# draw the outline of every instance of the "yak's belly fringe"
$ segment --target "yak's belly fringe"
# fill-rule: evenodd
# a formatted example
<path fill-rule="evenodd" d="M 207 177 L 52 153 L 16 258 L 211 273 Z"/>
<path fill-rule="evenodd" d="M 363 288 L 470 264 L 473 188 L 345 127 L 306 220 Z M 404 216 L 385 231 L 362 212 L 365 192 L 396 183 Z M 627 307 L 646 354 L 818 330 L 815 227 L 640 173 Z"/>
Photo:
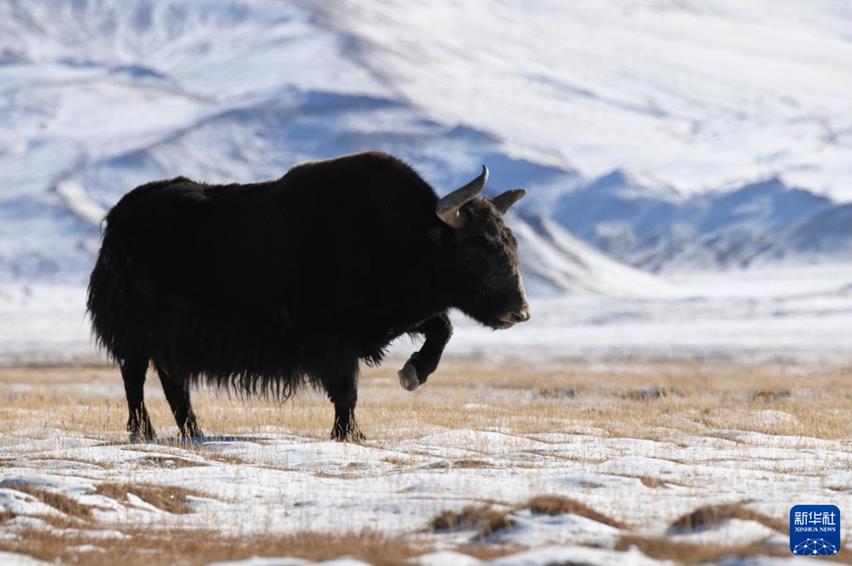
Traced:
<path fill-rule="evenodd" d="M 299 368 L 299 345 L 297 336 L 262 322 L 244 321 L 221 322 L 189 316 L 170 316 L 161 318 L 155 349 L 151 354 L 157 367 L 196 384 L 205 384 L 243 394 L 285 398 L 292 396 L 302 383 L 312 381 Z"/>
<path fill-rule="evenodd" d="M 259 374 L 241 371 L 228 374 L 202 372 L 189 374 L 189 385 L 197 387 L 207 387 L 228 392 L 242 400 L 251 397 L 259 397 L 271 400 L 283 402 L 296 395 L 303 387 L 308 386 L 318 390 L 323 389 L 320 381 L 306 374 L 297 373 L 284 375 L 278 374 Z"/>

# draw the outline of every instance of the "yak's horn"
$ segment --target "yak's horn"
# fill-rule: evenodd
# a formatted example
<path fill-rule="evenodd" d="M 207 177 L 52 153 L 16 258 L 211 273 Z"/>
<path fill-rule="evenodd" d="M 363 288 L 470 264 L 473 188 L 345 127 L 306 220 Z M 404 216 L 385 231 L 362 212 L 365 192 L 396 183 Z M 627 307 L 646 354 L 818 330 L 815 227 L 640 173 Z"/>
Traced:
<path fill-rule="evenodd" d="M 526 192 L 524 189 L 510 189 L 495 197 L 491 200 L 493 204 L 503 215 L 519 200 L 525 196 Z"/>
<path fill-rule="evenodd" d="M 481 174 L 475 179 L 458 189 L 448 194 L 439 200 L 436 206 L 436 213 L 439 218 L 448 225 L 455 228 L 461 228 L 464 223 L 463 219 L 459 213 L 459 209 L 466 203 L 472 199 L 483 189 L 488 177 L 488 171 L 487 166 L 483 165 Z"/>

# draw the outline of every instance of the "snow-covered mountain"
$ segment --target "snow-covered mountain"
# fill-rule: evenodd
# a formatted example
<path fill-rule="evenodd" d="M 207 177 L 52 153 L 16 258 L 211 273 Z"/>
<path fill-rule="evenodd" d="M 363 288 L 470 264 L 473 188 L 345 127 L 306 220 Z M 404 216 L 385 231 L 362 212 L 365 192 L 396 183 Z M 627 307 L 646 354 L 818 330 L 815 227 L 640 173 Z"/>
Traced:
<path fill-rule="evenodd" d="M 852 3 L 845 0 L 599 0 L 477 1 L 435 0 L 428 2 L 345 0 L 321 3 L 326 14 L 323 22 L 352 39 L 354 55 L 389 87 L 438 122 L 466 124 L 499 137 L 513 155 L 579 172 L 590 179 L 618 168 L 690 194 L 778 175 L 785 183 L 827 193 L 840 200 L 852 200 L 852 64 Z"/>
<path fill-rule="evenodd" d="M 784 259 L 816 261 L 841 258 L 848 259 L 852 258 L 852 204 L 847 203 L 823 208 L 794 225 L 783 234 L 783 238 L 776 241 L 762 256 L 772 260 Z"/>
<path fill-rule="evenodd" d="M 640 296 L 665 296 L 671 291 L 670 287 L 660 279 L 613 260 L 553 222 L 541 216 L 521 210 L 512 215 L 514 231 L 519 243 L 520 254 L 525 264 L 525 281 L 530 294 L 539 296 L 565 294 L 601 294 L 625 297 Z"/>
<path fill-rule="evenodd" d="M 615 258 L 647 271 L 682 269 L 712 269 L 745 268 L 752 264 L 783 259 L 803 261 L 824 258 L 852 258 L 852 228 L 849 207 L 800 188 L 789 187 L 777 178 L 771 178 L 726 191 L 716 191 L 687 196 L 671 189 L 649 186 L 618 170 L 587 183 L 582 183 L 574 190 L 561 195 L 553 207 L 553 217 L 560 224 Z"/>
<path fill-rule="evenodd" d="M 82 284 L 91 266 L 98 236 L 97 214 L 139 183 L 180 174 L 211 182 L 249 181 L 276 177 L 297 162 L 368 149 L 383 149 L 407 159 L 440 191 L 449 190 L 475 173 L 484 161 L 491 170 L 491 191 L 524 185 L 531 192 L 513 221 L 521 241 L 531 287 L 541 292 L 627 293 L 660 288 L 660 282 L 604 256 L 600 251 L 649 271 L 678 265 L 716 267 L 847 249 L 847 208 L 786 185 L 800 178 L 808 188 L 850 197 L 851 101 L 849 8 L 838 2 L 770 2 L 764 14 L 754 3 L 631 2 L 627 0 L 582 3 L 436 2 L 422 6 L 394 1 L 309 3 L 251 0 L 7 0 L 0 9 L 0 281 Z M 695 193 L 770 171 L 779 179 L 724 193 Z M 615 173 L 587 180 L 608 169 Z"/>

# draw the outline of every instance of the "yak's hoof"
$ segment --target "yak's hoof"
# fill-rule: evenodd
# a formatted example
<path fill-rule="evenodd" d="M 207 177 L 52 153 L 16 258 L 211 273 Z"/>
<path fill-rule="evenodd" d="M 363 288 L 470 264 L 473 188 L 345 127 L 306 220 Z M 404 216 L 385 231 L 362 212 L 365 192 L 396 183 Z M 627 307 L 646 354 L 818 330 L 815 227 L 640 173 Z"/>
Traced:
<path fill-rule="evenodd" d="M 398 373 L 400 384 L 406 391 L 413 391 L 421 384 L 415 366 L 408 360 L 403 367 Z"/>
<path fill-rule="evenodd" d="M 366 439 L 365 435 L 356 427 L 351 426 L 345 430 L 341 427 L 334 427 L 331 432 L 330 437 L 333 441 L 344 442 L 360 443 L 365 441 Z"/>
<path fill-rule="evenodd" d="M 130 443 L 133 444 L 152 442 L 156 441 L 157 437 L 153 429 L 145 431 L 137 430 L 130 431 L 129 438 Z"/>
<path fill-rule="evenodd" d="M 205 436 L 202 430 L 198 427 L 194 427 L 194 428 L 181 431 L 179 435 L 180 439 L 185 442 L 192 442 L 190 441 L 201 439 Z"/>
<path fill-rule="evenodd" d="M 139 411 L 131 412 L 130 417 L 128 418 L 126 430 L 129 432 L 129 437 L 130 443 L 139 443 L 155 441 L 157 437 L 155 430 L 148 415 L 144 408 Z"/>

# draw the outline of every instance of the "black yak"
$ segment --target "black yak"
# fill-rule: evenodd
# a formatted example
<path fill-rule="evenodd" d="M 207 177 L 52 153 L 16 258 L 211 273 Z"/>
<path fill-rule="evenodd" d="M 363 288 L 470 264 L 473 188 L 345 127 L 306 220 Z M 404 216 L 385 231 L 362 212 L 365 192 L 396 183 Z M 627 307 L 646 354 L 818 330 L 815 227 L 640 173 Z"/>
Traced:
<path fill-rule="evenodd" d="M 457 308 L 486 326 L 504 329 L 531 316 L 523 286 L 515 239 L 502 216 L 525 192 L 517 188 L 490 199 L 478 196 L 488 178 L 486 167 L 478 178 L 442 198 L 410 167 L 390 155 L 371 152 L 298 165 L 277 180 L 253 184 L 205 185 L 182 177 L 143 185 L 126 194 L 107 214 L 102 244 L 89 284 L 87 305 L 98 342 L 120 366 L 129 410 L 128 428 L 132 442 L 156 437 L 143 400 L 143 386 L 149 362 L 154 364 L 182 437 L 202 436 L 190 400 L 190 386 L 198 382 L 286 399 L 304 382 L 324 389 L 335 408 L 333 439 L 363 439 L 354 419 L 359 363 L 380 364 L 387 346 L 401 334 L 421 334 L 426 340 L 398 372 L 401 385 L 412 391 L 435 371 L 452 331 L 447 309 Z"/>

